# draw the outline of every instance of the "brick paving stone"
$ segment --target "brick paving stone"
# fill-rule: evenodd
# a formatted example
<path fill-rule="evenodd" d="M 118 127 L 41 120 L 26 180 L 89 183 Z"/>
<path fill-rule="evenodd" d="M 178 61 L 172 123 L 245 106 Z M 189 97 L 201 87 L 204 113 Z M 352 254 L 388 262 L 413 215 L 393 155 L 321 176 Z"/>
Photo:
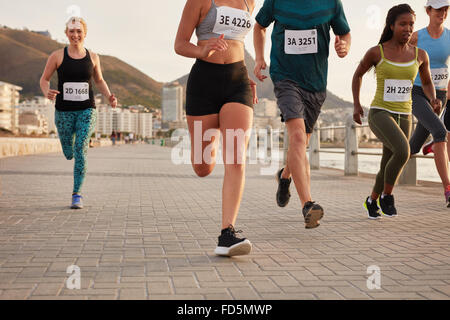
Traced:
<path fill-rule="evenodd" d="M 61 284 L 53 283 L 40 283 L 37 287 L 32 293 L 32 296 L 57 296 L 64 286 L 64 284 L 60 283 Z"/>
<path fill-rule="evenodd" d="M 120 299 L 123 300 L 143 300 L 147 299 L 147 290 L 145 289 L 138 289 L 122 288 L 119 293 L 120 295 Z"/>
<path fill-rule="evenodd" d="M 171 149 L 147 145 L 128 145 L 115 148 L 90 149 L 88 176 L 84 187 L 85 209 L 77 211 L 69 210 L 73 165 L 58 154 L 52 154 L 0 159 L 0 173 L 2 184 L 0 204 L 0 299 L 155 299 L 160 300 L 225 299 L 297 299 L 450 299 L 450 216 L 442 204 L 441 188 L 438 184 L 414 187 L 400 186 L 396 188 L 396 201 L 400 216 L 393 220 L 369 221 L 360 205 L 372 188 L 373 178 L 345 177 L 341 171 L 329 169 L 311 172 L 313 199 L 324 205 L 325 215 L 321 228 L 305 231 L 299 200 L 294 191 L 289 207 L 279 209 L 274 200 L 276 185 L 274 177 L 260 175 L 260 165 L 248 165 L 247 180 L 236 228 L 244 231 L 243 235 L 252 241 L 254 248 L 252 255 L 230 259 L 215 257 L 214 252 L 220 230 L 221 195 L 223 166 L 218 165 L 211 177 L 203 179 L 196 178 L 190 165 L 175 166 L 170 160 Z M 71 264 L 81 267 L 82 290 L 65 289 L 66 270 Z M 367 268 L 373 264 L 381 268 L 382 290 L 367 290 Z M 420 205 L 426 200 L 429 205 L 426 211 Z M 433 219 L 422 220 L 423 215 L 433 215 Z M 331 199 L 328 190 L 334 190 Z"/>

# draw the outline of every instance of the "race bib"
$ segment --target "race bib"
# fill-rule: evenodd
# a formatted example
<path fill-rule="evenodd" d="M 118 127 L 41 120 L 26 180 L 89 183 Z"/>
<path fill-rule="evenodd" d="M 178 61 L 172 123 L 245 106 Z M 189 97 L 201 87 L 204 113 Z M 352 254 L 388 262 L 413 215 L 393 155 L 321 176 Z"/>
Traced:
<path fill-rule="evenodd" d="M 408 102 L 411 100 L 412 82 L 409 80 L 404 80 L 386 79 L 384 89 L 384 101 L 389 102 Z"/>
<path fill-rule="evenodd" d="M 247 34 L 251 30 L 253 23 L 251 16 L 248 12 L 239 9 L 223 6 L 217 8 L 217 17 L 215 25 L 212 33 L 223 34 L 229 37 L 233 37 Z"/>
<path fill-rule="evenodd" d="M 314 28 L 313 30 L 285 30 L 285 54 L 313 54 L 318 52 L 318 41 L 317 32 Z"/>
<path fill-rule="evenodd" d="M 447 68 L 442 68 L 440 69 L 431 69 L 431 73 L 433 82 L 435 87 L 438 88 L 447 88 L 448 83 L 449 79 L 449 73 Z"/>
<path fill-rule="evenodd" d="M 84 101 L 89 100 L 89 83 L 79 82 L 66 82 L 63 86 L 63 90 L 64 100 L 67 101 Z"/>

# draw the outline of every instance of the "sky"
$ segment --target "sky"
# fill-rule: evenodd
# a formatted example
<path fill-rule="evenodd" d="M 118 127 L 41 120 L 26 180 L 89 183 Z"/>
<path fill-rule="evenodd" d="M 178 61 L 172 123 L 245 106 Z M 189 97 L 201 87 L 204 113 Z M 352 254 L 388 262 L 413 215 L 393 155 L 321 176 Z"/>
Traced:
<path fill-rule="evenodd" d="M 41 0 L 37 1 L 21 0 L 10 1 L 0 0 L 0 24 L 19 29 L 25 28 L 38 31 L 48 30 L 54 39 L 63 42 L 67 42 L 64 32 L 65 23 L 70 16 L 79 14 L 86 19 L 88 26 L 88 33 L 85 44 L 87 48 L 97 53 L 115 56 L 140 70 L 157 81 L 170 82 L 190 72 L 194 60 L 176 55 L 173 48 L 177 29 L 186 0 L 129 0 L 125 1 L 109 0 Z M 377 44 L 381 34 L 387 12 L 393 6 L 407 1 L 379 0 L 342 0 L 353 38 L 351 53 L 344 59 L 338 58 L 333 48 L 330 55 L 328 89 L 335 94 L 352 102 L 351 82 L 354 71 L 367 50 Z M 416 30 L 428 26 L 428 17 L 424 8 L 426 0 L 410 0 L 406 2 L 417 12 Z M 374 95 L 376 83 L 373 74 L 364 76 L 361 94 L 361 100 L 364 105 L 369 105 Z M 253 37 L 250 33 L 245 43 L 247 49 L 254 57 Z M 268 36 L 266 47 L 266 60 L 270 64 L 270 36 Z M 255 16 L 263 4 L 264 0 L 256 0 Z M 191 41 L 196 42 L 195 34 Z M 449 27 L 448 19 L 445 26 Z"/>

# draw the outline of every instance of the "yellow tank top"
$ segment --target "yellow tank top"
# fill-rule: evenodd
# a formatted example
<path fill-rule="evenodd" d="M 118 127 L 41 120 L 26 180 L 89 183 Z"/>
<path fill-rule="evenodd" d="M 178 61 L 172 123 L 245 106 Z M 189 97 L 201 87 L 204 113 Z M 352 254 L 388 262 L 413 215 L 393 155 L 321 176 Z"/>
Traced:
<path fill-rule="evenodd" d="M 411 93 L 414 81 L 419 71 L 418 53 L 418 49 L 416 46 L 416 56 L 415 60 L 405 63 L 397 63 L 389 60 L 384 57 L 384 53 L 382 45 L 380 43 L 381 60 L 376 67 L 377 85 L 376 95 L 371 105 L 371 108 L 378 109 L 383 109 L 394 113 L 405 114 L 411 114 L 412 108 L 412 98 Z"/>

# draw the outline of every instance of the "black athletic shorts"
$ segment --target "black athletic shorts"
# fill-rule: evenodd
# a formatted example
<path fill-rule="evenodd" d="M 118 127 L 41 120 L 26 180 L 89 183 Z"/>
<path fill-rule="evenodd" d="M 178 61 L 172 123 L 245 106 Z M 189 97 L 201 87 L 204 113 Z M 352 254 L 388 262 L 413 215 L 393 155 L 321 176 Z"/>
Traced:
<path fill-rule="evenodd" d="M 247 106 L 253 109 L 253 96 L 249 80 L 247 69 L 243 61 L 230 64 L 217 64 L 206 62 L 202 60 L 197 60 L 192 69 L 188 79 L 186 97 L 186 112 L 188 116 L 201 116 L 213 114 L 219 114 L 222 107 L 228 103 L 239 103 Z"/>

